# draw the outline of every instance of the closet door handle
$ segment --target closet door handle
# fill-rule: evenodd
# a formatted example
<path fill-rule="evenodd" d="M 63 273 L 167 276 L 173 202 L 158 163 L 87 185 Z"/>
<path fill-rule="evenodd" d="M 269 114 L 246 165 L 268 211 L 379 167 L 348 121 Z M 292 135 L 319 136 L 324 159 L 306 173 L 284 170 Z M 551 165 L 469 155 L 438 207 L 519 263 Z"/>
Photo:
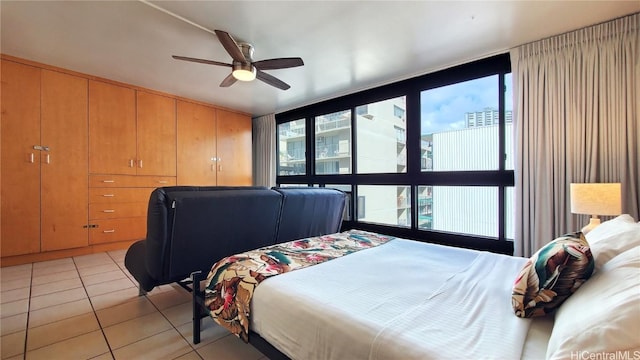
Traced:
<path fill-rule="evenodd" d="M 108 230 L 103 230 L 103 233 L 114 233 L 115 231 L 115 229 L 112 229 Z"/>
<path fill-rule="evenodd" d="M 142 160 L 138 160 L 138 164 L 139 168 L 142 168 L 143 166 L 143 161 Z"/>
<path fill-rule="evenodd" d="M 34 163 L 35 161 L 34 153 L 30 153 L 29 156 L 29 161 L 30 163 Z"/>
<path fill-rule="evenodd" d="M 45 159 L 46 164 L 50 164 L 50 154 L 47 153 Z"/>
<path fill-rule="evenodd" d="M 131 159 L 129 161 L 129 167 L 134 167 L 134 161 L 135 160 Z"/>

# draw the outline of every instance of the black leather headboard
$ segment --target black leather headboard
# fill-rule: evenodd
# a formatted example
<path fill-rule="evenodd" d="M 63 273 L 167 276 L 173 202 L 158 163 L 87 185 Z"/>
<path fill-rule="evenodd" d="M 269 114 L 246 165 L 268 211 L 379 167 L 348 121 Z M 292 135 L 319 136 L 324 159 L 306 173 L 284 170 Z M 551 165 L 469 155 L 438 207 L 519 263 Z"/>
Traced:
<path fill-rule="evenodd" d="M 280 243 L 307 237 L 323 235 L 339 232 L 342 221 L 344 207 L 346 199 L 346 194 L 338 190 L 326 188 L 294 188 L 288 187 L 286 188 L 272 188 L 283 195 L 283 203 L 281 217 L 278 232 L 278 237 L 276 243 Z"/>

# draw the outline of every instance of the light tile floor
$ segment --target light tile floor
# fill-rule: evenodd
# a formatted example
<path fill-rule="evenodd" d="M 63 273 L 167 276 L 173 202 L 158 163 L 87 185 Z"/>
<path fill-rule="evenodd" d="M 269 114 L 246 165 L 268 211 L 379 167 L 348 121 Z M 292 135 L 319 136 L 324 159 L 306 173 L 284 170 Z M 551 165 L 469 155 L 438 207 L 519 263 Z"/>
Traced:
<path fill-rule="evenodd" d="M 0 268 L 0 329 L 1 339 L 0 350 L 2 359 L 172 359 L 189 360 L 193 359 L 268 360 L 263 354 L 240 340 L 207 318 L 202 320 L 201 344 L 193 345 L 192 340 L 190 293 L 175 284 L 161 286 L 144 296 L 139 296 L 135 281 L 124 266 L 124 250 Z"/>

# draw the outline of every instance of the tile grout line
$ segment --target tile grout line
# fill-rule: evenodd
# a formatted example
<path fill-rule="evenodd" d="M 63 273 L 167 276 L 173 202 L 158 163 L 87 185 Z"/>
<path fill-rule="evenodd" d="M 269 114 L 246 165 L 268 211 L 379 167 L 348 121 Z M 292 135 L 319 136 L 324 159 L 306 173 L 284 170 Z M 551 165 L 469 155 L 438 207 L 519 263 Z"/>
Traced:
<path fill-rule="evenodd" d="M 23 360 L 26 359 L 28 339 L 29 333 L 30 309 L 31 311 L 31 296 L 32 292 L 33 274 L 34 266 L 31 262 L 31 266 L 29 282 L 29 291 L 27 304 L 27 317 L 26 321 L 23 351 Z"/>
<path fill-rule="evenodd" d="M 87 290 L 84 282 L 80 273 L 78 266 L 74 257 L 71 257 L 73 263 L 76 270 L 84 291 L 90 304 L 93 314 L 97 322 L 105 342 L 109 350 L 112 359 L 115 359 L 113 352 L 105 333 L 102 325 L 98 317 L 95 309 Z M 99 354 L 99 356 L 103 354 Z M 80 336 L 82 335 L 77 335 Z"/>

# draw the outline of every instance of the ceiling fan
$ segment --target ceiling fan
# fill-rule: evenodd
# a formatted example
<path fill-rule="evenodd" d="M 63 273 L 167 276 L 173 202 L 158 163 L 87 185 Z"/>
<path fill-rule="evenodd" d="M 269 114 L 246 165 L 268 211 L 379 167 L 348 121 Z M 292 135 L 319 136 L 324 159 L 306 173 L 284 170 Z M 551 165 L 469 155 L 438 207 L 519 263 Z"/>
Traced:
<path fill-rule="evenodd" d="M 253 54 L 254 50 L 252 45 L 247 43 L 237 43 L 227 32 L 219 30 L 215 30 L 216 35 L 223 46 L 233 60 L 231 64 L 209 60 L 173 55 L 174 59 L 200 63 L 214 65 L 223 66 L 232 68 L 232 72 L 221 82 L 220 87 L 229 87 L 238 80 L 243 81 L 251 81 L 256 78 L 270 85 L 283 90 L 289 89 L 290 85 L 271 75 L 264 72 L 263 70 L 272 70 L 277 69 L 290 68 L 304 65 L 303 61 L 300 57 L 281 58 L 277 58 L 257 61 L 253 61 Z"/>

